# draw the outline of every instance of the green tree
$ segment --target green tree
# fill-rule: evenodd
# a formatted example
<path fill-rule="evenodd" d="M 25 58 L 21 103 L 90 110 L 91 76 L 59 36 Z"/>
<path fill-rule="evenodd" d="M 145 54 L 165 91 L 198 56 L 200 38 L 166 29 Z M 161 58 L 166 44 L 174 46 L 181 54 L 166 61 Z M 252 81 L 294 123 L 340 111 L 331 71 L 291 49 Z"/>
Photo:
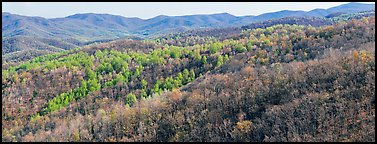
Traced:
<path fill-rule="evenodd" d="M 217 66 L 217 67 L 222 65 L 224 61 L 223 58 L 223 56 L 221 55 L 219 55 L 218 58 L 216 66 Z"/>
<path fill-rule="evenodd" d="M 94 74 L 93 70 L 91 70 L 88 66 L 85 70 L 87 78 L 90 79 L 95 79 L 96 77 L 95 72 Z"/>
<path fill-rule="evenodd" d="M 178 73 L 176 78 L 180 80 L 184 80 L 184 78 L 181 72 Z"/>
<path fill-rule="evenodd" d="M 130 106 L 132 106 L 136 101 L 137 100 L 135 95 L 132 93 L 130 93 L 126 96 L 125 101 L 126 106 L 128 104 Z"/>
<path fill-rule="evenodd" d="M 202 58 L 202 63 L 203 65 L 207 64 L 207 58 L 208 57 L 204 56 Z"/>
<path fill-rule="evenodd" d="M 140 93 L 140 97 L 143 98 L 147 98 L 148 96 L 145 90 L 146 89 L 142 89 Z"/>
<path fill-rule="evenodd" d="M 174 79 L 170 77 L 169 77 L 167 78 L 166 78 L 164 82 L 163 87 L 165 90 L 172 90 L 174 87 Z"/>
<path fill-rule="evenodd" d="M 190 74 L 188 70 L 186 69 L 184 69 L 183 74 L 183 84 L 187 84 L 190 79 Z"/>
<path fill-rule="evenodd" d="M 163 58 L 158 56 L 159 55 L 151 55 L 150 58 L 150 62 L 154 65 L 158 65 L 163 64 L 164 60 Z"/>
<path fill-rule="evenodd" d="M 190 76 L 191 80 L 189 81 L 192 81 L 196 78 L 195 75 L 194 69 L 191 69 L 190 72 Z"/>
<path fill-rule="evenodd" d="M 82 81 L 82 83 L 78 90 L 78 93 L 84 95 L 86 95 L 87 89 L 88 86 L 87 81 L 83 80 L 85 81 Z M 76 98 L 78 98 L 77 95 Z"/>
<path fill-rule="evenodd" d="M 124 70 L 126 71 L 122 73 L 124 77 L 125 81 L 125 82 L 129 82 L 131 75 L 131 71 L 127 70 Z"/>
<path fill-rule="evenodd" d="M 229 60 L 229 57 L 227 53 L 224 57 L 224 62 L 225 62 Z"/>
<path fill-rule="evenodd" d="M 248 51 L 252 51 L 253 45 L 253 41 L 249 40 L 251 41 L 248 41 L 246 46 L 247 50 Z"/>
<path fill-rule="evenodd" d="M 160 86 L 162 82 L 159 80 L 157 80 L 152 90 L 153 93 L 155 93 L 159 94 L 162 90 L 161 91 Z"/>
<path fill-rule="evenodd" d="M 113 72 L 114 69 L 113 68 L 111 64 L 109 63 L 104 64 L 107 66 L 105 66 L 106 68 L 106 73 Z"/>
<path fill-rule="evenodd" d="M 219 42 L 218 42 L 211 44 L 209 48 L 210 49 L 210 53 L 213 54 L 220 50 L 222 46 L 223 45 Z"/>
<path fill-rule="evenodd" d="M 88 90 L 91 91 L 95 91 L 100 90 L 100 86 L 101 86 L 98 81 L 97 79 L 92 79 L 94 80 L 91 79 L 89 80 L 88 81 Z"/>
<path fill-rule="evenodd" d="M 122 83 L 122 85 L 125 81 L 126 83 L 126 78 L 121 74 L 117 74 L 115 79 L 113 81 L 113 85 L 116 85 L 118 83 Z"/>
<path fill-rule="evenodd" d="M 136 69 L 134 73 L 134 76 L 138 76 L 136 77 L 140 76 L 142 69 L 143 71 L 143 66 L 139 65 Z"/>
<path fill-rule="evenodd" d="M 241 43 L 237 43 L 239 44 L 236 44 L 235 49 L 237 53 L 242 53 L 246 51 L 247 50 Z"/>
<path fill-rule="evenodd" d="M 194 52 L 193 56 L 194 54 L 194 59 L 196 62 L 200 62 L 202 60 L 202 56 L 201 56 L 199 51 L 195 52 Z"/>
<path fill-rule="evenodd" d="M 170 52 L 170 56 L 173 58 L 180 58 L 182 54 L 181 49 L 181 48 L 174 46 L 172 46 Z"/>
<path fill-rule="evenodd" d="M 143 79 L 141 82 L 142 86 L 142 89 L 146 89 L 147 88 L 147 84 L 148 84 L 146 80 Z"/>

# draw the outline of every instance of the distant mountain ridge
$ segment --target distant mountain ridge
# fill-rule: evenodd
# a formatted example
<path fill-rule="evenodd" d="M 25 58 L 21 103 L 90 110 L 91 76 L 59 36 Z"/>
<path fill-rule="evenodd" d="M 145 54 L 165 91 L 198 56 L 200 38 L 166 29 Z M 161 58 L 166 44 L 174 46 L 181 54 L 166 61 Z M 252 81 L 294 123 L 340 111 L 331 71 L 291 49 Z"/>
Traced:
<path fill-rule="evenodd" d="M 165 33 L 173 29 L 180 29 L 184 30 L 202 27 L 202 28 L 211 27 L 225 27 L 237 25 L 244 25 L 255 22 L 292 16 L 305 17 L 323 17 L 336 12 L 351 13 L 370 10 L 374 10 L 376 5 L 372 4 L 352 3 L 350 3 L 326 9 L 317 9 L 306 12 L 307 11 L 294 11 L 286 10 L 275 12 L 262 14 L 257 16 L 242 16 L 238 17 L 228 13 L 224 13 L 204 15 L 167 16 L 158 16 L 150 19 L 128 18 L 122 16 L 107 14 L 98 14 L 92 13 L 76 14 L 61 18 L 56 18 L 48 19 L 40 17 L 30 17 L 13 14 L 5 12 L 2 13 L 2 37 L 11 37 L 19 35 L 26 36 L 35 34 L 40 37 L 58 37 L 67 38 L 76 37 L 79 39 L 92 40 L 103 39 L 104 37 L 111 38 L 118 38 L 133 34 L 141 36 L 152 35 L 159 32 Z"/>
<path fill-rule="evenodd" d="M 148 19 L 142 19 L 135 17 L 129 18 L 117 15 L 88 13 L 71 15 L 63 18 L 54 18 L 48 19 L 41 17 L 24 16 L 5 12 L 2 13 L 2 47 L 3 55 L 14 52 L 26 50 L 45 50 L 55 52 L 64 49 L 70 49 L 97 41 L 105 41 L 123 38 L 127 38 L 138 39 L 147 38 L 190 30 L 202 28 L 219 28 L 243 26 L 248 25 L 252 23 L 287 17 L 315 17 L 324 18 L 329 15 L 336 13 L 351 13 L 375 10 L 375 4 L 366 4 L 353 2 L 326 9 L 316 9 L 309 11 L 294 11 L 286 10 L 275 12 L 262 14 L 257 16 L 235 16 L 228 13 L 190 15 L 178 16 L 171 16 L 161 15 Z M 59 43 L 55 41 L 63 41 Z"/>

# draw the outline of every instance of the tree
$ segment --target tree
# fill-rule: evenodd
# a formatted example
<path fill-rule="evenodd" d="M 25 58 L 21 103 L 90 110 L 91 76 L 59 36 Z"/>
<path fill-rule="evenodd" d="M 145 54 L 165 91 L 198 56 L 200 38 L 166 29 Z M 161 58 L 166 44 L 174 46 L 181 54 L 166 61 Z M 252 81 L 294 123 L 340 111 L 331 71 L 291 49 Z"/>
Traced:
<path fill-rule="evenodd" d="M 224 62 L 223 57 L 224 56 L 220 55 L 219 54 L 217 62 L 216 67 L 221 66 L 223 63 Z"/>
<path fill-rule="evenodd" d="M 165 79 L 163 86 L 164 89 L 168 90 L 172 90 L 174 87 L 174 79 L 171 77 L 169 77 Z"/>
<path fill-rule="evenodd" d="M 170 55 L 172 58 L 180 58 L 182 54 L 182 53 L 179 47 L 173 46 L 172 45 L 170 52 L 171 50 Z"/>
<path fill-rule="evenodd" d="M 199 51 L 195 51 L 194 54 L 194 59 L 196 62 L 200 62 L 202 60 L 202 56 L 200 55 Z"/>
<path fill-rule="evenodd" d="M 79 93 L 83 95 L 86 95 L 87 91 L 88 84 L 87 81 L 83 80 L 85 81 L 82 81 L 82 85 L 79 87 L 78 92 Z M 76 98 L 78 98 L 77 95 Z"/>
<path fill-rule="evenodd" d="M 126 83 L 127 82 L 130 80 L 131 75 L 131 71 L 127 70 L 126 69 L 124 73 L 123 71 L 123 75 Z"/>
<path fill-rule="evenodd" d="M 211 44 L 209 48 L 210 49 L 210 53 L 213 54 L 220 50 L 222 46 L 223 45 L 219 42 L 218 42 Z"/>
<path fill-rule="evenodd" d="M 184 80 L 183 76 L 181 72 L 179 72 L 176 77 L 177 80 L 183 81 Z"/>
<path fill-rule="evenodd" d="M 139 65 L 136 69 L 134 73 L 134 76 L 138 77 L 139 76 L 140 76 L 142 69 L 143 71 L 143 66 Z"/>
<path fill-rule="evenodd" d="M 150 62 L 154 65 L 158 65 L 163 64 L 164 60 L 163 57 L 161 57 L 157 55 L 151 55 L 150 58 Z"/>
<path fill-rule="evenodd" d="M 145 90 L 146 89 L 142 89 L 140 93 L 140 98 L 147 98 L 148 96 Z"/>
<path fill-rule="evenodd" d="M 195 74 L 194 69 L 191 69 L 190 72 L 190 76 L 191 80 L 189 81 L 193 81 L 196 77 Z"/>
<path fill-rule="evenodd" d="M 88 67 L 84 70 L 86 71 L 86 75 L 88 79 L 95 79 L 96 77 L 95 73 Z"/>
<path fill-rule="evenodd" d="M 218 49 L 217 48 L 215 45 L 210 45 L 210 53 L 212 54 L 216 53 Z"/>
<path fill-rule="evenodd" d="M 246 47 L 247 45 L 246 49 L 247 47 L 247 51 L 252 51 L 253 45 L 253 41 L 249 40 L 251 41 L 248 41 Z"/>
<path fill-rule="evenodd" d="M 92 79 L 94 80 L 88 80 L 88 90 L 91 91 L 95 91 L 100 90 L 101 86 L 98 81 L 97 79 Z"/>
<path fill-rule="evenodd" d="M 132 93 L 130 93 L 126 96 L 125 101 L 126 106 L 128 104 L 130 106 L 131 106 L 137 101 L 136 96 Z"/>
<path fill-rule="evenodd" d="M 144 80 L 141 81 L 142 89 L 146 89 L 147 85 L 148 84 L 146 80 L 142 79 Z"/>
<path fill-rule="evenodd" d="M 225 62 L 229 60 L 229 57 L 227 53 L 224 57 L 224 62 Z"/>
<path fill-rule="evenodd" d="M 162 90 L 160 89 L 161 81 L 159 80 L 157 80 L 155 85 L 154 86 L 152 90 L 153 93 L 155 93 L 159 94 Z"/>
<path fill-rule="evenodd" d="M 183 84 L 187 84 L 190 79 L 190 75 L 189 77 L 190 74 L 188 70 L 186 69 L 184 69 L 183 74 L 183 82 L 182 80 Z"/>
<path fill-rule="evenodd" d="M 113 85 L 116 85 L 118 83 L 122 83 L 122 84 L 126 82 L 126 78 L 121 74 L 117 74 L 115 79 L 113 81 Z"/>
<path fill-rule="evenodd" d="M 207 58 L 208 57 L 204 56 L 202 58 L 202 63 L 203 65 L 207 64 Z"/>
<path fill-rule="evenodd" d="M 236 52 L 238 53 L 242 53 L 248 50 L 240 43 L 237 43 L 235 47 Z"/>

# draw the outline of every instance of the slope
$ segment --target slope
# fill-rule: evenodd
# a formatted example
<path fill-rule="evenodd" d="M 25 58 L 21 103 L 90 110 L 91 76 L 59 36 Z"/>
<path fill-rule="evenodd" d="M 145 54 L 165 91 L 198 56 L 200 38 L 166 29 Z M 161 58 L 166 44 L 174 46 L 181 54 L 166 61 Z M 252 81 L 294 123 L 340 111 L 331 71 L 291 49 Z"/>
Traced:
<path fill-rule="evenodd" d="M 374 141 L 374 113 L 374 52 L 372 48 L 375 42 L 375 17 L 358 19 L 328 26 L 318 27 L 291 25 L 276 25 L 261 29 L 250 29 L 234 36 L 236 39 L 219 40 L 213 37 L 196 37 L 193 41 L 194 45 L 185 47 L 166 45 L 162 42 L 122 40 L 35 58 L 28 62 L 7 68 L 2 74 L 3 141 L 326 141 Z M 353 115 L 347 115 L 346 110 L 352 110 Z"/>

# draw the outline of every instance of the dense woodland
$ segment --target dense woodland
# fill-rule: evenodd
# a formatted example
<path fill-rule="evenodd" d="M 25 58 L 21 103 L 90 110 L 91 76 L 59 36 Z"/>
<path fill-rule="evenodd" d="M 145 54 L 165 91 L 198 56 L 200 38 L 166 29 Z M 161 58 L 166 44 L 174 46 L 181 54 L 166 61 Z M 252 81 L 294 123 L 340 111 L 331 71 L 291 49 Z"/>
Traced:
<path fill-rule="evenodd" d="M 375 17 L 369 15 L 357 18 L 335 21 L 328 25 L 315 26 L 284 23 L 266 23 L 266 27 L 246 27 L 237 33 L 227 33 L 227 29 L 212 31 L 222 33 L 209 36 L 182 33 L 179 35 L 167 36 L 150 40 L 119 40 L 37 57 L 25 62 L 14 64 L 2 64 L 2 141 L 164 141 L 254 141 L 259 142 L 266 141 L 375 141 Z"/>

